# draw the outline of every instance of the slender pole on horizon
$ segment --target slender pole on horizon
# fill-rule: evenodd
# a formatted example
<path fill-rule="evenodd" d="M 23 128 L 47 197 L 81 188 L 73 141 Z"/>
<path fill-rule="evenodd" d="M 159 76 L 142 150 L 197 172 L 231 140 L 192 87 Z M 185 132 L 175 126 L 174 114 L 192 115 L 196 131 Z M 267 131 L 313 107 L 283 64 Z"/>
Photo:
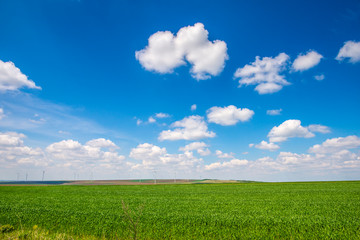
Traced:
<path fill-rule="evenodd" d="M 154 178 L 154 184 L 157 184 L 156 175 L 156 170 L 153 170 Z"/>
<path fill-rule="evenodd" d="M 44 181 L 44 179 L 45 171 L 43 169 L 42 177 L 42 181 Z"/>
<path fill-rule="evenodd" d="M 28 179 L 28 173 L 26 171 L 26 182 Z"/>

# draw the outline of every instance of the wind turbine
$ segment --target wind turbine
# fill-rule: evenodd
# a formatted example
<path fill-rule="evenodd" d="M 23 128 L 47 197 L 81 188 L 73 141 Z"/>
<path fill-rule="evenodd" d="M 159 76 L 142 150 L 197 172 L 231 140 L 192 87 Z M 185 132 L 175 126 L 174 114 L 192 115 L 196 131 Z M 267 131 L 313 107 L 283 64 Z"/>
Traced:
<path fill-rule="evenodd" d="M 156 175 L 156 170 L 153 170 L 154 179 L 154 183 L 157 184 Z"/>

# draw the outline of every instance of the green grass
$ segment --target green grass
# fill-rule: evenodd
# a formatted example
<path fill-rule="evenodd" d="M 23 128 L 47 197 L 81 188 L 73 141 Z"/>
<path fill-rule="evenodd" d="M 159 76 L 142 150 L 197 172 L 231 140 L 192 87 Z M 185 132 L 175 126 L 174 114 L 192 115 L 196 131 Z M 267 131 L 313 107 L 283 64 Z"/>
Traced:
<path fill-rule="evenodd" d="M 82 238 L 91 237 L 116 239 L 133 239 L 131 219 L 123 212 L 122 200 L 132 212 L 128 213 L 132 219 L 136 221 L 138 215 L 139 224 L 136 230 L 140 239 L 300 239 L 360 239 L 360 182 L 314 182 L 312 183 L 256 183 L 234 184 L 197 184 L 175 185 L 115 186 L 0 186 L 0 225 L 10 224 L 18 230 L 22 229 L 31 230 L 34 225 L 53 234 L 65 234 Z M 0 238 L 6 238 L 4 234 L 0 234 Z M 138 209 L 142 205 L 142 212 Z"/>

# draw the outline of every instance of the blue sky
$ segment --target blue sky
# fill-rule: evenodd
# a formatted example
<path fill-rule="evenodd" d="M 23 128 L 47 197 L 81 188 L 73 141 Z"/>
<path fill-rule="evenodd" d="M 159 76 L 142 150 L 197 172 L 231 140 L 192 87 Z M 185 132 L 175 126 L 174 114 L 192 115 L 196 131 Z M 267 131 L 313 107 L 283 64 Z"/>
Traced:
<path fill-rule="evenodd" d="M 243 179 L 273 181 L 336 180 L 359 179 L 360 173 L 360 78 L 360 1 L 328 1 L 325 6 L 322 2 L 262 1 L 241 2 L 229 1 L 135 1 L 46 0 L 40 1 L 0 0 L 0 179 L 24 179 L 27 172 L 29 179 L 40 179 L 44 170 L 48 179 L 84 179 L 151 178 L 156 173 L 158 178 L 171 178 L 176 174 L 178 178 L 200 178 Z"/>

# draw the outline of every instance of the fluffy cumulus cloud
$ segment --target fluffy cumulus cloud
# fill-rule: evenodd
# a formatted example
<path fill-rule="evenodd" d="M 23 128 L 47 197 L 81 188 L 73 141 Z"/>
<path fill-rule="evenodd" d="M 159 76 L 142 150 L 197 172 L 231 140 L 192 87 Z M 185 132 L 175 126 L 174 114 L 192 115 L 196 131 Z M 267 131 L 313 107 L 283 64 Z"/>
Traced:
<path fill-rule="evenodd" d="M 280 91 L 283 87 L 290 84 L 281 73 L 285 70 L 289 59 L 288 55 L 284 53 L 280 53 L 279 55 L 274 58 L 270 57 L 263 57 L 261 60 L 259 56 L 257 56 L 255 61 L 250 64 L 246 65 L 242 68 L 238 68 L 234 74 L 234 78 L 240 78 L 239 83 L 239 87 L 246 85 L 256 85 L 255 90 L 260 94 L 268 94 Z"/>
<path fill-rule="evenodd" d="M 346 59 L 347 59 L 352 63 L 356 63 L 360 61 L 360 42 L 350 41 L 346 41 L 348 42 L 345 42 L 343 47 L 339 50 L 339 52 L 335 60 L 342 61 Z"/>
<path fill-rule="evenodd" d="M 216 152 L 215 152 L 218 158 L 224 159 L 225 158 L 234 158 L 234 154 L 232 153 L 225 153 L 220 150 L 216 150 Z"/>
<path fill-rule="evenodd" d="M 227 107 L 213 107 L 208 110 L 207 109 L 207 114 L 208 122 L 219 124 L 223 126 L 225 126 L 234 125 L 240 121 L 242 122 L 250 120 L 254 114 L 254 111 L 251 110 L 246 108 L 241 109 L 233 105 L 231 105 Z"/>
<path fill-rule="evenodd" d="M 125 157 L 118 154 L 115 150 L 119 148 L 111 141 L 103 138 L 90 140 L 86 144 L 82 144 L 77 141 L 71 140 L 65 140 L 53 143 L 44 149 L 38 148 L 33 148 L 25 145 L 23 140 L 26 136 L 22 134 L 14 132 L 8 132 L 4 133 L 0 133 L 0 163 L 6 167 L 16 166 L 17 167 L 25 166 L 32 167 L 43 167 L 59 169 L 82 169 L 90 167 L 99 167 L 115 169 L 124 164 Z"/>
<path fill-rule="evenodd" d="M 279 149 L 281 147 L 272 142 L 269 143 L 265 141 L 261 141 L 260 143 L 255 145 L 253 144 L 249 145 L 250 147 L 255 146 L 255 148 L 261 149 L 264 150 L 274 151 Z"/>
<path fill-rule="evenodd" d="M 280 115 L 282 111 L 282 109 L 275 109 L 271 110 L 267 110 L 267 115 L 275 116 L 276 115 Z"/>
<path fill-rule="evenodd" d="M 40 148 L 32 148 L 24 145 L 23 139 L 26 137 L 24 134 L 13 132 L 6 132 L 4 133 L 0 132 L 0 162 L 4 167 L 8 167 L 22 165 L 48 166 L 48 162 L 45 160 L 43 152 Z"/>
<path fill-rule="evenodd" d="M 97 148 L 106 148 L 115 149 L 120 148 L 117 145 L 110 140 L 102 138 L 97 138 L 99 139 L 94 139 L 87 142 L 86 145 L 89 146 Z"/>
<path fill-rule="evenodd" d="M 327 140 L 321 144 L 316 144 L 308 149 L 309 154 L 286 152 L 280 152 L 275 160 L 269 157 L 262 158 L 251 162 L 249 171 L 257 171 L 261 169 L 265 172 L 271 173 L 272 171 L 283 172 L 294 172 L 306 174 L 313 173 L 318 176 L 320 172 L 323 176 L 326 173 L 333 174 L 337 174 L 343 169 L 358 171 L 360 168 L 360 156 L 359 152 L 355 153 L 350 151 L 352 149 L 359 149 L 360 145 L 360 138 L 356 136 L 348 136 L 346 137 L 333 138 Z M 335 172 L 325 171 L 323 170 L 334 170 Z"/>
<path fill-rule="evenodd" d="M 193 78 L 200 80 L 206 79 L 220 74 L 225 66 L 225 62 L 228 58 L 227 51 L 227 46 L 225 42 L 220 40 L 210 41 L 208 39 L 208 32 L 202 23 L 197 23 L 193 26 L 189 26 L 181 28 L 176 35 L 175 35 L 168 31 L 160 31 L 150 36 L 148 40 L 148 45 L 143 49 L 135 53 L 136 58 L 145 69 L 161 73 L 172 73 L 175 68 L 186 64 L 186 62 L 190 63 L 192 67 L 190 71 Z"/>
<path fill-rule="evenodd" d="M 246 166 L 249 162 L 250 161 L 246 160 L 233 159 L 229 161 L 219 162 L 214 163 L 207 165 L 204 166 L 205 170 L 209 170 L 224 169 L 228 169 L 237 168 L 242 166 Z"/>
<path fill-rule="evenodd" d="M 299 54 L 292 64 L 292 68 L 296 71 L 304 71 L 309 69 L 319 64 L 321 59 L 323 58 L 323 56 L 315 51 L 309 51 L 305 54 Z"/>
<path fill-rule="evenodd" d="M 308 162 L 312 162 L 314 160 L 312 156 L 308 154 L 300 154 L 288 152 L 280 152 L 277 158 L 277 162 L 282 165 L 290 165 L 290 164 L 294 165 L 294 164 L 298 165 L 302 165 Z"/>
<path fill-rule="evenodd" d="M 193 142 L 183 147 L 181 147 L 180 146 L 179 151 L 184 151 L 184 152 L 188 151 L 192 151 L 196 150 L 198 154 L 200 154 L 202 156 L 206 156 L 210 154 L 211 154 L 211 152 L 208 148 L 208 145 L 206 143 L 202 142 Z"/>
<path fill-rule="evenodd" d="M 317 144 L 309 148 L 308 152 L 311 154 L 299 154 L 287 152 L 288 153 L 280 153 L 277 159 L 278 162 L 282 164 L 293 165 L 299 166 L 310 170 L 325 169 L 333 169 L 337 170 L 346 168 L 349 169 L 356 169 L 360 168 L 360 157 L 359 152 L 355 153 L 350 151 L 352 149 L 358 149 L 360 146 L 360 138 L 356 136 L 346 136 L 348 137 L 343 137 L 328 139 L 321 144 Z"/>
<path fill-rule="evenodd" d="M 272 128 L 268 135 L 270 142 L 281 142 L 285 141 L 289 138 L 299 137 L 306 138 L 310 138 L 315 136 L 313 133 L 308 130 L 308 128 L 301 126 L 301 121 L 299 120 L 286 120 L 286 121 L 279 125 Z"/>
<path fill-rule="evenodd" d="M 85 144 L 81 144 L 80 142 L 69 139 L 70 140 L 65 140 L 51 144 L 45 149 L 46 154 L 48 158 L 53 160 L 55 165 L 59 167 L 77 168 L 81 168 L 85 165 L 89 167 L 93 167 L 98 166 L 108 168 L 114 168 L 118 167 L 123 164 L 124 156 L 120 155 L 114 150 L 118 148 L 112 141 L 102 138 L 94 139 L 89 141 Z"/>
<path fill-rule="evenodd" d="M 174 122 L 171 126 L 175 130 L 166 130 L 161 132 L 158 138 L 160 141 L 167 140 L 196 140 L 204 138 L 210 138 L 215 137 L 216 134 L 212 131 L 208 131 L 208 128 L 206 123 L 203 118 L 204 117 L 194 115 L 192 116 L 186 117 L 183 119 L 179 121 Z"/>
<path fill-rule="evenodd" d="M 186 151 L 181 154 L 168 154 L 166 148 L 161 148 L 155 145 L 147 143 L 143 143 L 145 144 L 140 144 L 136 147 L 132 149 L 129 156 L 134 159 L 142 162 L 131 167 L 134 169 L 159 169 L 165 167 L 175 167 L 185 169 L 194 167 L 203 161 L 201 160 L 203 159 L 194 157 L 192 152 Z"/>
<path fill-rule="evenodd" d="M 224 153 L 219 150 L 215 152 L 221 161 L 205 164 L 202 159 L 194 156 L 192 151 L 209 147 L 203 142 L 194 142 L 178 149 L 184 153 L 176 154 L 171 154 L 164 148 L 148 143 L 141 144 L 131 150 L 130 157 L 140 162 L 131 166 L 132 171 L 151 170 L 156 170 L 158 174 L 173 171 L 180 171 L 188 172 L 194 171 L 198 174 L 210 174 L 207 176 L 222 176 L 228 179 L 233 177 L 238 178 L 251 177 L 255 176 L 257 180 L 265 176 L 278 176 L 284 176 L 288 179 L 289 173 L 312 177 L 316 177 L 313 179 L 327 179 L 323 176 L 329 176 L 332 174 L 347 171 L 357 172 L 360 167 L 360 157 L 358 149 L 360 148 L 360 139 L 356 136 L 348 136 L 348 137 L 328 139 L 321 144 L 315 145 L 309 149 L 307 153 L 281 152 L 274 158 L 266 156 L 256 160 L 238 159 L 231 154 Z M 258 145 L 266 146 L 271 145 L 267 143 Z M 319 174 L 323 174 L 319 178 Z"/>
<path fill-rule="evenodd" d="M 320 144 L 315 145 L 309 149 L 309 153 L 324 154 L 333 153 L 356 148 L 360 147 L 360 138 L 356 136 L 352 135 L 354 136 L 343 137 L 328 139 L 324 142 Z"/>
<path fill-rule="evenodd" d="M 22 73 L 19 68 L 16 67 L 14 63 L 10 61 L 8 62 L 4 62 L 0 59 L 0 91 L 6 91 L 17 90 L 21 88 L 41 89 L 40 87 L 35 85 L 35 83 L 31 80 L 29 80 L 27 76 Z"/>
<path fill-rule="evenodd" d="M 134 159 L 139 160 L 143 160 L 143 164 L 148 165 L 161 159 L 159 158 L 167 153 L 166 148 L 161 148 L 155 145 L 147 143 L 143 143 L 145 144 L 140 144 L 135 148 L 132 149 L 129 156 Z"/>
<path fill-rule="evenodd" d="M 301 121 L 292 119 L 291 120 L 287 120 L 278 126 L 273 127 L 269 133 L 268 135 L 270 142 L 281 142 L 285 141 L 289 138 L 299 137 L 302 138 L 310 138 L 315 136 L 313 132 L 324 133 L 329 133 L 331 132 L 329 128 L 329 127 L 323 125 L 317 124 L 313 124 L 305 127 L 301 125 Z"/>

